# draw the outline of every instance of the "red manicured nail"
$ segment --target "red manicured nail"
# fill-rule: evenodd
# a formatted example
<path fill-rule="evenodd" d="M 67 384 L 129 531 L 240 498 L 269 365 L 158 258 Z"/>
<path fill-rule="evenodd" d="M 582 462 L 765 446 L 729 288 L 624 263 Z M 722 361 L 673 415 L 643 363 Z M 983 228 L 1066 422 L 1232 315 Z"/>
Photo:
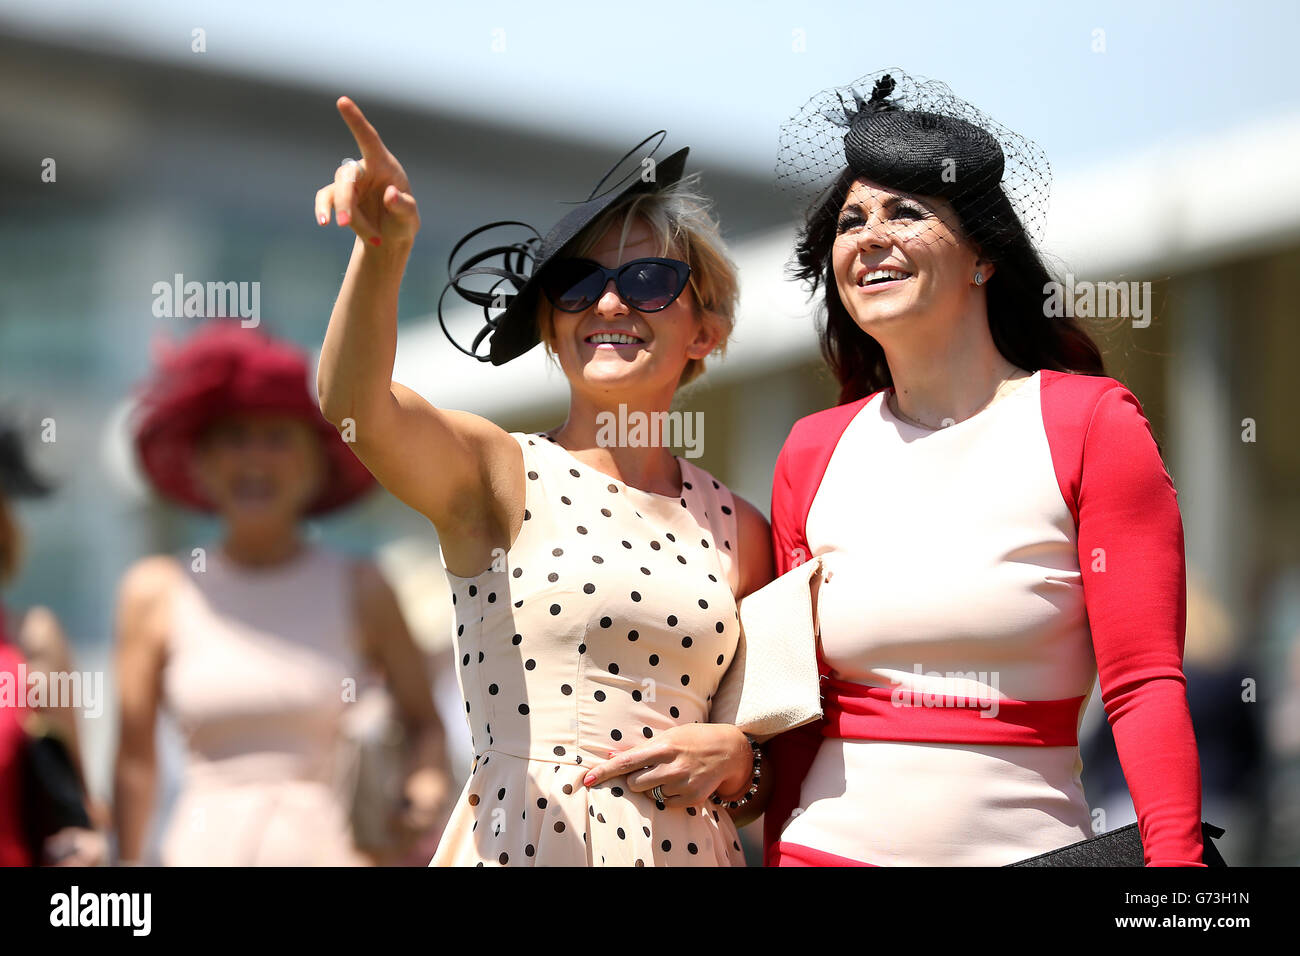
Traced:
<path fill-rule="evenodd" d="M 381 246 L 381 238 L 377 236 L 371 238 L 371 243 L 375 246 Z"/>

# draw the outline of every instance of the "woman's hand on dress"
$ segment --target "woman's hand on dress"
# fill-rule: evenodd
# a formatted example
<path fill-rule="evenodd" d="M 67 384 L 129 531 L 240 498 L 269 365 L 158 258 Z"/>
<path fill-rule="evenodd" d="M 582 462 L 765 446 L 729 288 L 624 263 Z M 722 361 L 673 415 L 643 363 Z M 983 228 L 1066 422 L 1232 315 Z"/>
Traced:
<path fill-rule="evenodd" d="M 361 155 L 359 163 L 345 162 L 336 169 L 333 182 L 317 191 L 315 202 L 316 221 L 321 226 L 328 224 L 332 212 L 339 226 L 349 226 L 364 241 L 373 245 L 407 243 L 413 240 L 420 226 L 418 208 L 403 168 L 353 101 L 344 95 L 337 100 L 337 108 L 351 131 Z"/>
<path fill-rule="evenodd" d="M 584 784 L 590 788 L 613 778 L 626 775 L 626 788 L 638 792 L 649 792 L 659 785 L 667 807 L 703 806 L 716 793 L 732 799 L 741 793 L 753 767 L 752 751 L 746 736 L 732 724 L 693 723 L 671 728 L 645 743 L 616 754 L 611 753 L 611 758 L 592 767 L 584 778 Z"/>

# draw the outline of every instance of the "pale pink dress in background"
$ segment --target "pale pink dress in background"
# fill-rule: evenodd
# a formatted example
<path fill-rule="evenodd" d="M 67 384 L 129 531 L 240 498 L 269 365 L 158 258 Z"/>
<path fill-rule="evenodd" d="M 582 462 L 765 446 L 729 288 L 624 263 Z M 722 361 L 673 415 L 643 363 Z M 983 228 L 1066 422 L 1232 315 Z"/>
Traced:
<path fill-rule="evenodd" d="M 163 705 L 175 717 L 184 736 L 186 753 L 183 784 L 166 829 L 160 856 L 163 865 L 284 866 L 364 865 L 366 861 L 353 847 L 345 803 L 336 784 L 341 720 L 345 710 L 344 681 L 363 682 L 363 667 L 357 655 L 348 558 L 310 544 L 291 561 L 270 569 L 250 570 L 231 563 L 215 546 L 207 551 L 205 571 L 195 571 L 187 564 L 175 598 L 163 683 Z"/>

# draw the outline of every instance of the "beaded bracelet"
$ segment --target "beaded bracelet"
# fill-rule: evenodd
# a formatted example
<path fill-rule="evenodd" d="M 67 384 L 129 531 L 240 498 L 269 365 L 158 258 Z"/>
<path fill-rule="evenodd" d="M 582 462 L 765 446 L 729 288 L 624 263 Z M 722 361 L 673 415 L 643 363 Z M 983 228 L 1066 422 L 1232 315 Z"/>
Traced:
<path fill-rule="evenodd" d="M 737 800 L 725 801 L 715 794 L 711 799 L 714 804 L 733 810 L 745 805 L 757 794 L 760 785 L 762 752 L 760 746 L 754 738 L 746 735 L 748 741 L 751 747 L 753 758 L 751 785 L 747 791 Z"/>

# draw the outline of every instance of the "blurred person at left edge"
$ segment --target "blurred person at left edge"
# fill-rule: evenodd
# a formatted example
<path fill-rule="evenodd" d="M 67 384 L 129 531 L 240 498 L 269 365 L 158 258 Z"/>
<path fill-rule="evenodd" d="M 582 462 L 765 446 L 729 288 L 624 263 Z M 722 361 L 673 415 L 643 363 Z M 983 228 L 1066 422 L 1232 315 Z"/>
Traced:
<path fill-rule="evenodd" d="M 49 689 L 70 686 L 54 676 L 73 672 L 70 651 L 58 619 L 49 607 L 33 606 L 19 612 L 0 604 L 0 866 L 61 865 L 102 865 L 108 856 L 104 837 L 90 825 L 96 809 L 87 796 L 81 764 L 76 706 L 84 701 L 51 699 Z M 0 421 L 0 585 L 8 585 L 16 578 L 22 563 L 23 539 L 12 505 L 13 499 L 45 496 L 52 487 L 31 469 L 24 449 L 24 428 L 8 416 Z"/>
<path fill-rule="evenodd" d="M 116 763 L 114 812 L 121 862 L 138 862 L 147 840 L 157 780 L 155 726 L 160 707 L 172 712 L 185 739 L 185 776 L 160 848 L 163 865 L 365 865 L 376 861 L 355 846 L 348 796 L 339 782 L 350 687 L 355 688 L 370 664 L 384 677 L 408 742 L 405 784 L 393 811 L 412 841 L 439 825 L 449 790 L 443 729 L 434 708 L 424 659 L 411 638 L 391 589 L 371 562 L 355 560 L 304 538 L 303 516 L 326 514 L 353 502 L 373 486 L 369 474 L 321 414 L 308 387 L 309 364 L 297 348 L 233 321 L 212 319 L 180 346 L 161 348 L 152 379 L 141 387 L 134 428 L 135 447 L 144 471 L 158 492 L 183 506 L 215 514 L 220 520 L 220 542 L 182 555 L 148 555 L 129 568 L 121 581 L 116 618 L 120 737 Z"/>

